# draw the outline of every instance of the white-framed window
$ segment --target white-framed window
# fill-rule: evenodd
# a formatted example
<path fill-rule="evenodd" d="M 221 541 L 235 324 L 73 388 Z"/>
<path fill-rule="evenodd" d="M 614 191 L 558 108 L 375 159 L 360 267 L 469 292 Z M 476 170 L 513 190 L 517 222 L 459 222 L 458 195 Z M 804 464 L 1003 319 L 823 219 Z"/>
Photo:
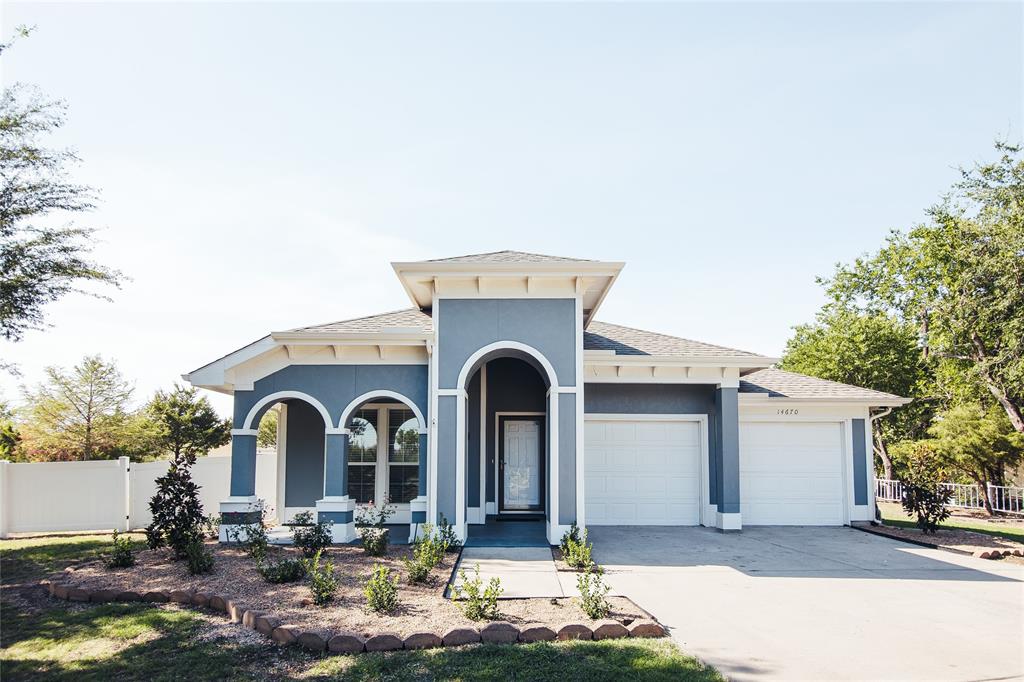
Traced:
<path fill-rule="evenodd" d="M 348 465 L 348 495 L 358 503 L 378 502 L 387 497 L 392 504 L 406 505 L 417 496 L 419 479 L 419 426 L 414 413 L 405 406 L 392 404 L 369 404 L 357 410 L 347 426 L 350 430 Z"/>

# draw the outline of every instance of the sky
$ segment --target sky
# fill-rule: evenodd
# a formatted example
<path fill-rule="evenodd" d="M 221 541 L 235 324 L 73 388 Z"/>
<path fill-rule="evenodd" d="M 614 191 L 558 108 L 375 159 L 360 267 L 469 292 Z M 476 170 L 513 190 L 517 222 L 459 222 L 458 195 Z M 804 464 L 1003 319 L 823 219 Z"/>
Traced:
<path fill-rule="evenodd" d="M 71 366 L 90 353 L 116 360 L 141 402 L 188 372 L 272 331 L 409 307 L 389 262 L 510 249 L 628 263 L 597 318 L 770 355 L 781 354 L 794 325 L 810 322 L 825 299 L 815 277 L 880 246 L 890 229 L 913 227 L 958 177 L 957 168 L 991 158 L 994 139 L 1021 140 L 1024 123 L 1024 4 L 1016 2 L 738 3 L 153 3 L 65 4 L 3 2 L 2 36 L 25 24 L 36 30 L 0 57 L 1 83 L 27 82 L 68 103 L 68 119 L 52 144 L 73 147 L 82 159 L 74 177 L 101 190 L 100 207 L 75 222 L 101 229 L 94 256 L 131 278 L 106 301 L 72 295 L 46 308 L 49 327 L 15 343 L 0 342 L 0 359 L 19 365 L 21 377 L 0 376 L 0 396 L 15 403 L 48 365 Z M 216 395 L 214 404 L 227 415 L 231 398 Z"/>

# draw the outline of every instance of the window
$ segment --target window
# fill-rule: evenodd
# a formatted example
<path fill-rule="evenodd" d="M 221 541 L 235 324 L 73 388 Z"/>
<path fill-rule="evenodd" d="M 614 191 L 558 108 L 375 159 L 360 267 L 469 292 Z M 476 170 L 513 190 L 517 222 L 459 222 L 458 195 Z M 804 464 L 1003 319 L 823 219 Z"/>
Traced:
<path fill-rule="evenodd" d="M 408 503 L 417 496 L 419 479 L 418 463 L 419 459 L 419 432 L 418 423 L 412 411 L 407 409 L 389 409 L 388 414 L 388 441 L 390 446 L 388 452 L 388 493 L 391 503 Z"/>
<path fill-rule="evenodd" d="M 367 503 L 374 499 L 377 463 L 379 410 L 375 409 L 361 409 L 356 412 L 349 425 L 350 433 L 348 459 L 348 496 L 359 503 Z"/>

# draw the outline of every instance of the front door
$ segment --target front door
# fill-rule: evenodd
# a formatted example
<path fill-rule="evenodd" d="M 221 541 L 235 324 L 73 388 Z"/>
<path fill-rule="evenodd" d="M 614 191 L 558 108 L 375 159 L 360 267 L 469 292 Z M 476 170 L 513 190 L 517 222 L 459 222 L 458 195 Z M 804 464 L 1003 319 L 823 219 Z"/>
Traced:
<path fill-rule="evenodd" d="M 543 509 L 542 499 L 543 485 L 543 460 L 542 456 L 544 433 L 542 418 L 502 418 L 501 461 L 500 471 L 502 511 L 535 511 Z"/>

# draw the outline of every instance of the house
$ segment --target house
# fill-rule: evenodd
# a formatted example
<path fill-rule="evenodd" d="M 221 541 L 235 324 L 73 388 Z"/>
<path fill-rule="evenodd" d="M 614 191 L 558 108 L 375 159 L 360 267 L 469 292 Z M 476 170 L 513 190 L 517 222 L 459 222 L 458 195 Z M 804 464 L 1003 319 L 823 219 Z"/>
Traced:
<path fill-rule="evenodd" d="M 551 544 L 571 525 L 702 525 L 735 532 L 745 525 L 841 525 L 874 518 L 871 418 L 908 400 L 896 396 L 773 369 L 776 358 L 598 321 L 595 316 L 625 264 L 504 251 L 436 260 L 391 264 L 413 305 L 409 309 L 272 333 L 184 376 L 193 385 L 234 395 L 230 498 L 222 502 L 222 539 L 230 526 L 254 519 L 256 435 L 260 417 L 275 404 L 281 404 L 277 514 L 283 521 L 306 509 L 331 522 L 335 541 L 353 540 L 356 506 L 387 497 L 398 506 L 396 522 L 416 525 L 446 517 L 463 540 L 490 519 L 537 518 Z"/>

